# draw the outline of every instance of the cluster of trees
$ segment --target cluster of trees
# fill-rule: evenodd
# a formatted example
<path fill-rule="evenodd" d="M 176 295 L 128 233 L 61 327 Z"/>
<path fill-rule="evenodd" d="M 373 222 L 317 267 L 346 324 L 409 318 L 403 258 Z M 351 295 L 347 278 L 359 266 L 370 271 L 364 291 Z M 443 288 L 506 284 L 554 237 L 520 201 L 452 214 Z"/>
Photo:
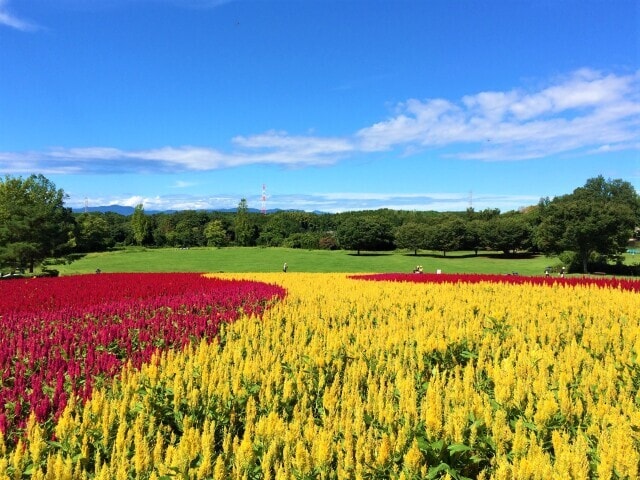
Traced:
<path fill-rule="evenodd" d="M 249 211 L 246 200 L 240 200 L 236 212 L 187 211 L 147 214 L 140 204 L 130 216 L 113 213 L 74 213 L 64 206 L 65 193 L 42 175 L 32 175 L 26 179 L 7 176 L 0 183 L 0 268 L 32 268 L 45 258 L 70 253 L 102 251 L 121 246 L 136 245 L 153 247 L 242 246 L 278 246 L 309 249 L 338 249 L 368 251 L 408 250 L 416 254 L 421 250 L 439 251 L 444 255 L 455 250 L 497 250 L 505 253 L 525 251 L 564 255 L 564 261 L 585 272 L 594 261 L 604 262 L 619 259 L 640 221 L 640 198 L 631 184 L 622 180 L 606 180 L 600 176 L 589 180 L 570 194 L 541 200 L 538 205 L 504 213 L 496 209 L 444 213 L 431 211 L 414 212 L 385 209 L 328 214 L 321 214 L 298 211 L 282 211 L 265 215 Z"/>

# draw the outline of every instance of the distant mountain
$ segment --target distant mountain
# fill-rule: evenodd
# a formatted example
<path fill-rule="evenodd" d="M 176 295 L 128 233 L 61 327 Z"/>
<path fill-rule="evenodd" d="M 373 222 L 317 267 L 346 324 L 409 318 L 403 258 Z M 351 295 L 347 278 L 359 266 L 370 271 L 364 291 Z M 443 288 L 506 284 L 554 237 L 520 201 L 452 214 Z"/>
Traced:
<path fill-rule="evenodd" d="M 133 214 L 135 210 L 134 207 L 118 205 L 110 205 L 106 206 L 86 207 L 72 208 L 73 213 L 82 213 L 86 212 L 90 213 L 95 212 L 105 213 L 110 212 L 128 216 Z M 221 208 L 219 209 L 199 209 L 198 211 L 229 213 L 236 213 L 238 208 Z M 175 213 L 177 210 L 166 210 L 162 211 L 158 210 L 145 210 L 145 214 L 170 213 Z M 266 211 L 266 214 L 284 211 L 302 211 L 300 210 L 290 209 L 286 210 L 280 209 L 270 209 Z M 260 213 L 261 210 L 253 208 L 249 208 L 248 213 Z M 316 212 L 315 213 L 319 214 L 324 212 Z"/>
<path fill-rule="evenodd" d="M 117 205 L 111 205 L 107 206 L 103 206 L 80 208 L 72 208 L 73 213 L 82 213 L 86 212 L 90 213 L 97 212 L 105 213 L 108 212 L 117 213 L 123 215 L 132 215 L 135 209 L 133 207 Z"/>

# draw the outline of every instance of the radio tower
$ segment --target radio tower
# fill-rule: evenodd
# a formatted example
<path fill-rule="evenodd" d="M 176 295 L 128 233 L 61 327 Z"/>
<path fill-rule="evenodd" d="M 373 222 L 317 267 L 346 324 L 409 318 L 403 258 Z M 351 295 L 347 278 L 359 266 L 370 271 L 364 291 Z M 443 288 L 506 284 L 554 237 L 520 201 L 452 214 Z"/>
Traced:
<path fill-rule="evenodd" d="M 84 213 L 87 213 L 88 211 L 88 199 L 89 198 L 85 197 L 84 202 Z"/>
<path fill-rule="evenodd" d="M 261 206 L 261 213 L 264 215 L 266 215 L 266 198 L 267 200 L 266 193 L 266 186 L 263 182 L 262 187 Z"/>

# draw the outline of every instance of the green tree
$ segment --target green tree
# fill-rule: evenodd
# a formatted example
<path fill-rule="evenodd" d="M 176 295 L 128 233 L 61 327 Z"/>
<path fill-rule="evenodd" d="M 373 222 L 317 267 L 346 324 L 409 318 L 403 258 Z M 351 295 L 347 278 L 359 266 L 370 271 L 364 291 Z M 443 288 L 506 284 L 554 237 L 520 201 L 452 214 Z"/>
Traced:
<path fill-rule="evenodd" d="M 76 243 L 76 250 L 83 252 L 94 252 L 103 251 L 114 244 L 110 235 L 110 226 L 103 214 L 97 213 L 83 213 L 76 217 L 76 221 L 78 228 L 78 233 Z"/>
<path fill-rule="evenodd" d="M 316 232 L 320 231 L 316 221 L 318 216 L 307 212 L 291 211 L 282 211 L 270 214 L 266 217 L 266 221 L 260 226 L 260 233 L 256 243 L 263 246 L 284 246 L 292 242 L 295 244 L 299 243 L 300 236 L 312 232 Z M 313 243 L 310 236 L 302 243 Z M 295 234 L 298 240 L 294 240 L 286 241 Z"/>
<path fill-rule="evenodd" d="M 283 242 L 282 246 L 289 248 L 295 248 L 311 250 L 318 249 L 320 248 L 320 241 L 322 237 L 322 234 L 314 232 L 307 232 L 303 233 L 294 233 L 288 236 Z"/>
<path fill-rule="evenodd" d="M 155 220 L 152 234 L 153 238 L 153 242 L 156 247 L 172 246 L 173 247 L 178 246 L 175 233 L 175 223 L 173 215 L 165 213 L 160 213 L 155 215 Z"/>
<path fill-rule="evenodd" d="M 249 214 L 247 201 L 243 198 L 239 203 L 234 221 L 235 239 L 236 244 L 240 246 L 249 246 L 253 245 L 256 237 L 255 227 L 251 219 Z"/>
<path fill-rule="evenodd" d="M 204 233 L 204 228 L 209 219 L 205 212 L 199 212 L 192 210 L 184 210 L 173 214 L 175 225 L 175 241 L 182 247 L 204 246 L 207 242 Z"/>
<path fill-rule="evenodd" d="M 408 222 L 396 228 L 394 236 L 395 238 L 395 244 L 397 248 L 411 250 L 417 255 L 417 250 L 425 248 L 427 236 L 426 225 L 424 224 L 413 222 Z"/>
<path fill-rule="evenodd" d="M 64 207 L 65 192 L 42 175 L 32 175 L 26 178 L 7 176 L 0 182 L 0 264 L 17 268 L 28 268 L 32 273 L 36 265 L 48 256 L 60 254 L 69 248 L 75 224 L 71 209 Z"/>
<path fill-rule="evenodd" d="M 356 250 L 359 256 L 361 250 L 370 250 L 374 251 L 389 250 L 393 248 L 393 236 L 391 233 L 391 227 L 386 223 L 371 216 L 360 216 L 352 215 L 343 219 L 336 231 L 336 238 L 341 248 L 348 250 Z"/>
<path fill-rule="evenodd" d="M 513 212 L 500 215 L 486 222 L 483 236 L 485 245 L 494 250 L 502 251 L 503 253 L 507 254 L 513 251 L 528 249 L 531 245 L 532 231 L 532 227 L 526 216 L 517 212 Z"/>
<path fill-rule="evenodd" d="M 204 231 L 204 235 L 207 241 L 207 246 L 222 247 L 227 244 L 227 233 L 225 229 L 221 220 L 217 219 L 218 220 L 212 220 L 205 225 Z"/>
<path fill-rule="evenodd" d="M 146 244 L 151 236 L 151 224 L 149 219 L 145 213 L 143 204 L 138 204 L 135 208 L 131 218 L 131 227 L 135 243 L 140 246 Z"/>
<path fill-rule="evenodd" d="M 282 213 L 269 214 L 267 220 L 261 227 L 257 243 L 262 246 L 281 246 L 285 238 L 289 235 L 297 231 L 296 228 L 293 228 Z"/>
<path fill-rule="evenodd" d="M 109 236 L 110 240 L 109 243 L 113 243 L 115 245 L 122 245 L 126 243 L 128 239 L 132 238 L 130 220 L 128 216 L 113 212 L 104 212 L 104 218 L 107 222 L 109 226 Z"/>
<path fill-rule="evenodd" d="M 610 259 L 615 258 L 625 251 L 628 241 L 640 219 L 640 198 L 631 184 L 620 179 L 614 180 L 605 180 L 602 175 L 588 180 L 583 187 L 576 188 L 573 193 L 557 197 L 552 200 L 545 199 L 540 201 L 539 208 L 540 222 L 534 234 L 534 240 L 539 249 L 546 254 L 559 254 L 570 250 L 576 255 L 584 273 L 588 272 L 589 259 L 596 253 Z"/>
<path fill-rule="evenodd" d="M 478 250 L 484 246 L 484 235 L 485 229 L 484 227 L 487 222 L 478 218 L 472 218 L 471 220 L 467 220 L 465 228 L 465 233 L 462 248 L 472 250 L 478 255 Z"/>
<path fill-rule="evenodd" d="M 443 252 L 444 257 L 448 251 L 454 251 L 460 249 L 465 238 L 465 222 L 461 217 L 457 216 L 447 215 L 436 224 L 428 227 L 427 232 L 426 247 L 433 250 L 438 250 Z"/>

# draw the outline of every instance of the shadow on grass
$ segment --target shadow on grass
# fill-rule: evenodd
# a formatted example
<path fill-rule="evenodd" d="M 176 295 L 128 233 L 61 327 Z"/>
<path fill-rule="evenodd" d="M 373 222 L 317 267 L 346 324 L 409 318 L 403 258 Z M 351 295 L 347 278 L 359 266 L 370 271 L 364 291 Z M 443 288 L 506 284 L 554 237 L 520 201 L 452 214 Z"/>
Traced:
<path fill-rule="evenodd" d="M 88 253 L 72 253 L 59 258 L 53 259 L 46 263 L 50 265 L 63 264 L 70 264 L 85 257 Z"/>
<path fill-rule="evenodd" d="M 528 260 L 539 257 L 541 255 L 527 252 L 521 253 L 508 253 L 510 254 L 491 252 L 479 252 L 478 254 L 472 253 L 458 254 L 455 252 L 448 252 L 446 256 L 441 253 L 435 253 L 432 252 L 428 253 L 417 253 L 419 254 L 408 253 L 404 254 L 405 257 L 414 258 L 421 258 L 452 259 L 483 258 L 501 260 Z"/>
<path fill-rule="evenodd" d="M 386 253 L 376 252 L 360 252 L 359 254 L 357 253 L 350 253 L 346 254 L 349 256 L 358 257 L 374 257 L 385 256 L 389 256 L 393 255 L 393 253 L 389 253 L 385 252 Z"/>

